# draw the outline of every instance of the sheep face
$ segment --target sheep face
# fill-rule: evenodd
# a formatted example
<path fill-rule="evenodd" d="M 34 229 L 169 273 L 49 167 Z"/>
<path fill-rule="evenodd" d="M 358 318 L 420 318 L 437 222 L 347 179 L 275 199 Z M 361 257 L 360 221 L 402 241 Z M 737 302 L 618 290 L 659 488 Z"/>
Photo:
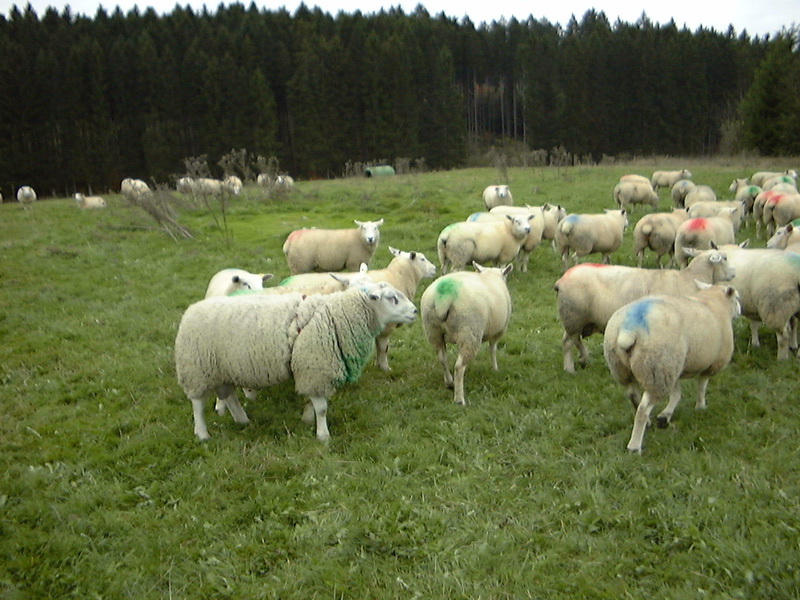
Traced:
<path fill-rule="evenodd" d="M 405 252 L 392 247 L 388 247 L 393 256 L 400 258 L 404 258 L 414 263 L 415 267 L 421 278 L 434 278 L 436 275 L 436 266 L 430 261 L 426 257 L 423 253 L 413 251 L 409 252 Z"/>
<path fill-rule="evenodd" d="M 412 323 L 417 315 L 417 308 L 406 296 L 389 284 L 383 283 L 367 283 L 362 285 L 361 289 L 365 290 L 380 321 L 385 324 L 393 323 L 406 324 Z"/>
<path fill-rule="evenodd" d="M 380 233 L 379 229 L 385 219 L 381 219 L 378 221 L 367 221 L 369 222 L 354 221 L 359 227 L 361 236 L 364 242 L 368 246 L 375 246 L 378 244 L 380 237 Z"/>

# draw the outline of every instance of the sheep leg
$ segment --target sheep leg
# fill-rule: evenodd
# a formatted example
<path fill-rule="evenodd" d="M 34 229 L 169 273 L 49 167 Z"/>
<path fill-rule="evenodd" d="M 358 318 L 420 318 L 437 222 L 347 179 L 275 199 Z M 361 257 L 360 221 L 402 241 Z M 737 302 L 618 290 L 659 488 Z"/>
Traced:
<path fill-rule="evenodd" d="M 310 397 L 310 398 L 316 418 L 316 435 L 318 440 L 322 442 L 328 442 L 330 438 L 326 417 L 327 413 L 327 399 L 323 397 Z"/>
<path fill-rule="evenodd" d="M 565 332 L 562 337 L 562 343 L 563 365 L 564 370 L 572 374 L 576 373 L 572 352 L 575 345 L 574 338 Z"/>
<path fill-rule="evenodd" d="M 201 398 L 196 399 L 191 397 L 191 401 L 193 406 L 194 430 L 195 435 L 202 441 L 210 439 L 205 420 L 204 415 L 205 400 Z"/>
<path fill-rule="evenodd" d="M 447 388 L 452 388 L 454 384 L 453 377 L 449 369 L 447 351 L 445 345 L 437 349 L 437 355 L 442 366 L 444 375 L 444 381 Z"/>
<path fill-rule="evenodd" d="M 215 405 L 215 410 L 220 416 L 224 416 L 227 411 L 227 407 L 223 398 L 217 397 Z"/>
<path fill-rule="evenodd" d="M 648 391 L 644 393 L 635 413 L 633 430 L 627 446 L 628 451 L 640 453 L 641 451 L 644 433 L 649 421 L 650 413 L 654 404 Z"/>
<path fill-rule="evenodd" d="M 313 405 L 309 400 L 305 405 L 303 414 L 301 418 L 302 422 L 308 425 L 315 424 L 316 416 Z"/>
<path fill-rule="evenodd" d="M 466 368 L 469 360 L 465 359 L 464 355 L 460 353 L 456 361 L 454 369 L 454 403 L 461 405 L 465 405 L 466 403 L 464 393 L 464 380 Z"/>
<path fill-rule="evenodd" d="M 760 325 L 760 321 L 756 320 L 750 320 L 751 345 L 752 348 L 759 348 L 760 346 L 759 329 Z"/>
<path fill-rule="evenodd" d="M 665 408 L 657 417 L 657 424 L 659 428 L 666 428 L 671 421 L 672 416 L 681 399 L 681 387 L 679 382 L 674 389 L 670 393 L 669 402 Z M 705 379 L 706 383 L 709 380 Z"/>
<path fill-rule="evenodd" d="M 631 402 L 635 412 L 638 407 L 641 401 L 641 393 L 637 385 L 634 383 L 626 386 L 626 395 Z"/>
<path fill-rule="evenodd" d="M 789 348 L 791 340 L 791 334 L 792 330 L 790 321 L 789 320 L 781 331 L 776 332 L 777 344 L 777 360 L 787 360 L 789 357 Z"/>
<path fill-rule="evenodd" d="M 497 361 L 497 346 L 499 342 L 495 341 L 490 343 L 490 351 L 492 366 L 493 370 L 497 371 L 499 369 Z"/>
<path fill-rule="evenodd" d="M 376 338 L 376 361 L 379 368 L 384 371 L 389 371 L 390 367 L 388 362 L 389 336 L 380 336 Z"/>
<path fill-rule="evenodd" d="M 258 391 L 257 389 L 247 388 L 243 388 L 243 390 L 245 397 L 249 400 L 256 400 L 258 395 Z"/>
<path fill-rule="evenodd" d="M 704 410 L 706 407 L 706 392 L 710 377 L 700 377 L 698 380 L 696 405 L 695 406 L 696 410 Z"/>
<path fill-rule="evenodd" d="M 224 402 L 227 406 L 235 422 L 242 425 L 250 423 L 250 421 L 241 405 L 236 393 L 235 388 L 224 400 Z"/>

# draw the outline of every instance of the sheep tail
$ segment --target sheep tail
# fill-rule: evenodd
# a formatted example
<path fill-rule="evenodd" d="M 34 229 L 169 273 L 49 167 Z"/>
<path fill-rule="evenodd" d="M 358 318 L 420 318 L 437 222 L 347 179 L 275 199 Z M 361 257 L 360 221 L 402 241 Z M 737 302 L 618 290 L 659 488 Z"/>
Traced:
<path fill-rule="evenodd" d="M 620 330 L 617 336 L 617 347 L 622 351 L 629 354 L 636 342 L 636 330 Z"/>
<path fill-rule="evenodd" d="M 644 236 L 648 236 L 652 233 L 653 229 L 653 225 L 649 223 L 648 223 L 644 225 L 643 224 L 641 231 Z"/>

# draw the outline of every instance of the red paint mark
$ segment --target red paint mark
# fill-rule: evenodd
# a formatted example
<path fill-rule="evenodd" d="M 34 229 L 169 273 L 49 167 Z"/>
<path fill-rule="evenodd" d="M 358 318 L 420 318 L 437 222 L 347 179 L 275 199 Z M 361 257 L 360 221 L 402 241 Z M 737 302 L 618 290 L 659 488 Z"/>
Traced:
<path fill-rule="evenodd" d="M 310 230 L 304 229 L 300 230 L 293 231 L 289 236 L 288 235 L 287 241 L 292 241 L 297 239 L 303 235 Z"/>
<path fill-rule="evenodd" d="M 695 219 L 690 219 L 687 225 L 687 230 L 692 231 L 705 230 L 709 227 L 709 223 L 707 219 L 703 218 L 693 218 Z"/>

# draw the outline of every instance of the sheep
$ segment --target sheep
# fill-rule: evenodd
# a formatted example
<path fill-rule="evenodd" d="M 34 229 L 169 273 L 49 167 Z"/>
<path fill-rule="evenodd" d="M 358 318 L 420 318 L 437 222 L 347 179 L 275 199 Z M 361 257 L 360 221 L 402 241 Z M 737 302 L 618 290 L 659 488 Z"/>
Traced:
<path fill-rule="evenodd" d="M 37 199 L 36 193 L 32 187 L 26 185 L 18 188 L 16 196 L 18 201 L 22 204 L 27 211 Z"/>
<path fill-rule="evenodd" d="M 482 197 L 486 211 L 490 211 L 494 207 L 503 205 L 506 206 L 513 206 L 513 196 L 508 185 L 490 185 L 485 188 L 482 194 Z"/>
<path fill-rule="evenodd" d="M 668 213 L 652 213 L 644 216 L 637 222 L 633 232 L 633 240 L 634 252 L 637 258 L 637 266 L 642 268 L 645 249 L 649 249 L 656 253 L 658 266 L 661 267 L 661 260 L 664 255 L 670 255 L 666 266 L 671 266 L 674 261 L 674 242 L 679 225 L 689 217 L 685 209 L 675 209 Z"/>
<path fill-rule="evenodd" d="M 650 186 L 650 179 L 644 176 L 636 174 L 627 174 L 619 177 L 619 182 L 637 182 L 646 183 Z"/>
<path fill-rule="evenodd" d="M 310 398 L 302 419 L 309 424 L 316 419 L 316 437 L 326 443 L 330 438 L 326 417 L 328 399 L 341 384 L 357 381 L 374 347 L 374 338 L 389 323 L 412 323 L 418 310 L 404 295 L 389 285 L 371 284 L 328 295 L 289 294 L 276 296 L 257 294 L 208 298 L 192 305 L 182 315 L 175 341 L 174 354 L 178 382 L 193 405 L 195 435 L 202 441 L 210 438 L 204 416 L 205 401 L 215 392 L 221 397 L 237 423 L 246 424 L 249 420 L 235 393 L 235 387 L 262 388 L 293 379 L 296 393 Z"/>
<path fill-rule="evenodd" d="M 264 190 L 268 190 L 273 186 L 273 181 L 270 175 L 265 173 L 262 173 L 257 176 L 256 184 L 260 187 L 266 189 Z"/>
<path fill-rule="evenodd" d="M 671 189 L 678 180 L 685 179 L 691 179 L 692 175 L 690 171 L 684 169 L 677 171 L 655 171 L 652 175 L 651 180 L 651 184 L 656 193 L 660 187 L 667 187 Z"/>
<path fill-rule="evenodd" d="M 800 195 L 797 192 L 789 194 L 780 193 L 773 195 L 767 199 L 763 206 L 762 221 L 766 228 L 767 236 L 772 236 L 776 227 L 782 227 L 797 218 L 800 218 Z"/>
<path fill-rule="evenodd" d="M 384 218 L 377 221 L 353 221 L 359 227 L 348 229 L 307 229 L 295 230 L 289 234 L 282 248 L 290 271 L 293 275 L 316 271 L 356 271 L 363 262 L 368 265 L 378 246 L 380 239 L 380 227 L 384 222 Z"/>
<path fill-rule="evenodd" d="M 530 225 L 530 230 L 515 260 L 516 260 L 521 272 L 527 272 L 531 253 L 538 247 L 541 242 L 544 229 L 544 225 L 543 210 L 539 207 L 518 207 L 501 205 L 493 208 L 487 213 L 475 213 L 466 220 L 473 222 L 489 222 L 504 219 L 506 215 L 531 215 L 534 217 L 529 221 Z"/>
<path fill-rule="evenodd" d="M 757 196 L 763 189 L 755 185 L 739 186 L 735 193 L 735 201 L 743 202 L 744 210 L 744 216 L 747 217 L 752 214 L 754 201 Z"/>
<path fill-rule="evenodd" d="M 107 203 L 105 199 L 99 196 L 85 196 L 81 193 L 75 193 L 73 197 L 76 201 L 79 208 L 82 209 L 99 209 L 106 208 Z"/>
<path fill-rule="evenodd" d="M 180 177 L 176 182 L 176 191 L 183 194 L 192 194 L 194 191 L 194 182 L 193 178 L 189 177 Z"/>
<path fill-rule="evenodd" d="M 614 210 L 606 209 L 605 214 L 572 214 L 563 219 L 557 227 L 555 242 L 557 251 L 561 255 L 564 269 L 568 269 L 570 250 L 574 263 L 580 257 L 597 252 L 602 253 L 604 263 L 610 264 L 610 254 L 618 249 L 622 242 L 624 231 L 628 224 L 627 213 L 624 209 Z"/>
<path fill-rule="evenodd" d="M 141 196 L 151 193 L 151 190 L 147 183 L 141 179 L 125 178 L 121 183 L 120 190 L 121 188 L 121 194 L 126 197 Z"/>
<path fill-rule="evenodd" d="M 649 204 L 655 212 L 658 208 L 659 196 L 653 189 L 649 182 L 629 181 L 621 181 L 613 188 L 613 197 L 618 207 L 627 210 L 629 205 L 638 204 Z"/>
<path fill-rule="evenodd" d="M 272 288 L 266 293 L 284 293 L 299 292 L 307 294 L 328 294 L 345 290 L 352 286 L 366 282 L 372 282 L 366 263 L 362 263 L 358 272 L 341 272 L 305 273 L 290 276 L 279 282 L 278 286 Z"/>
<path fill-rule="evenodd" d="M 229 175 L 222 181 L 221 186 L 223 191 L 231 195 L 239 196 L 243 188 L 243 184 L 242 180 L 238 177 L 234 175 Z"/>
<path fill-rule="evenodd" d="M 651 410 L 659 402 L 668 398 L 668 404 L 657 418 L 659 427 L 667 427 L 681 398 L 681 379 L 698 377 L 696 409 L 705 409 L 707 386 L 710 378 L 724 369 L 730 362 L 734 349 L 732 320 L 741 312 L 736 290 L 731 286 L 724 287 L 697 283 L 701 290 L 692 296 L 685 297 L 664 295 L 648 296 L 621 307 L 612 316 L 605 331 L 603 346 L 606 363 L 614 379 L 627 387 L 627 394 L 635 409 L 634 425 L 627 449 L 632 452 L 640 453 Z"/>
<path fill-rule="evenodd" d="M 291 176 L 287 175 L 278 175 L 272 185 L 273 190 L 279 193 L 287 193 L 291 191 L 294 187 L 294 180 Z"/>
<path fill-rule="evenodd" d="M 735 234 L 732 221 L 727 217 L 719 216 L 704 218 L 690 218 L 680 224 L 676 233 L 674 252 L 674 261 L 680 267 L 686 266 L 689 255 L 684 251 L 688 248 L 703 250 L 711 248 L 713 244 L 720 245 L 734 243 Z"/>
<path fill-rule="evenodd" d="M 771 249 L 777 249 L 787 251 L 800 253 L 800 218 L 784 226 L 777 228 L 772 237 L 767 241 L 766 248 Z"/>
<path fill-rule="evenodd" d="M 630 267 L 587 264 L 579 265 L 568 270 L 554 285 L 557 296 L 558 314 L 564 328 L 562 340 L 563 368 L 570 373 L 576 373 L 571 349 L 577 347 L 580 353 L 581 364 L 585 366 L 589 359 L 589 352 L 582 339 L 596 332 L 602 332 L 614 311 L 629 302 L 650 294 L 690 295 L 696 291 L 695 282 L 716 283 L 731 280 L 735 274 L 724 253 L 713 250 L 703 252 L 687 249 L 693 260 L 682 270 L 659 270 Z"/>
<path fill-rule="evenodd" d="M 700 202 L 712 202 L 717 200 L 717 195 L 711 187 L 706 185 L 697 185 L 687 192 L 684 198 L 683 206 L 688 209 L 694 204 Z"/>
<path fill-rule="evenodd" d="M 689 218 L 723 216 L 730 219 L 734 228 L 734 233 L 738 232 L 744 217 L 744 203 L 739 201 L 704 201 L 695 203 L 690 206 L 687 211 Z"/>
<path fill-rule="evenodd" d="M 421 317 L 426 336 L 436 353 L 442 367 L 446 386 L 454 388 L 454 403 L 465 406 L 464 377 L 467 367 L 477 354 L 483 342 L 489 342 L 493 369 L 498 371 L 497 356 L 497 344 L 507 330 L 512 308 L 511 300 L 507 285 L 507 278 L 514 266 L 509 264 L 502 268 L 486 268 L 473 261 L 476 272 L 459 272 L 439 277 L 423 293 L 420 304 Z M 446 347 L 448 343 L 457 345 L 458 355 L 454 369 L 454 375 L 450 372 Z"/>
<path fill-rule="evenodd" d="M 753 185 L 762 186 L 765 180 L 775 177 L 779 177 L 785 175 L 789 176 L 796 180 L 797 178 L 797 172 L 793 170 L 785 170 L 787 171 L 779 172 L 767 171 L 754 173 L 749 182 Z"/>
<path fill-rule="evenodd" d="M 258 274 L 254 274 L 242 269 L 232 268 L 227 268 L 216 273 L 209 281 L 204 298 L 230 295 L 239 290 L 245 289 L 250 290 L 259 290 L 263 289 L 263 284 L 274 276 L 272 273 Z"/>
<path fill-rule="evenodd" d="M 733 245 L 721 246 L 737 273 L 730 283 L 741 295 L 742 314 L 750 320 L 751 346 L 755 348 L 760 346 L 758 330 L 761 323 L 776 332 L 777 346 L 777 360 L 788 359 L 790 346 L 796 345 L 793 340 L 795 336 L 792 324 L 792 318 L 800 313 L 800 254 L 770 249 L 751 249 Z"/>
<path fill-rule="evenodd" d="M 774 176 L 764 180 L 761 186 L 763 190 L 768 190 L 777 188 L 786 189 L 786 186 L 796 191 L 797 187 L 796 179 L 788 175 L 781 175 L 779 176 Z"/>
<path fill-rule="evenodd" d="M 746 178 L 734 178 L 728 189 L 730 192 L 737 193 L 739 190 L 750 186 L 750 181 Z"/>
<path fill-rule="evenodd" d="M 203 196 L 220 196 L 223 192 L 223 184 L 221 180 L 210 178 L 198 178 L 194 180 L 192 188 L 194 193 Z"/>
<path fill-rule="evenodd" d="M 555 250 L 555 236 L 558 225 L 567 215 L 566 209 L 561 205 L 553 205 L 546 203 L 542 205 L 544 227 L 542 237 L 544 239 L 550 240 Z"/>
<path fill-rule="evenodd" d="M 437 250 L 443 275 L 451 271 L 461 270 L 470 262 L 475 261 L 483 263 L 492 262 L 499 264 L 507 263 L 516 257 L 530 232 L 533 215 L 505 215 L 504 219 L 493 222 L 462 222 L 449 225 L 442 230 L 437 241 Z"/>
<path fill-rule="evenodd" d="M 671 195 L 675 208 L 685 208 L 685 198 L 688 193 L 696 187 L 696 184 L 690 180 L 686 179 L 682 179 L 674 183 L 671 189 Z"/>

